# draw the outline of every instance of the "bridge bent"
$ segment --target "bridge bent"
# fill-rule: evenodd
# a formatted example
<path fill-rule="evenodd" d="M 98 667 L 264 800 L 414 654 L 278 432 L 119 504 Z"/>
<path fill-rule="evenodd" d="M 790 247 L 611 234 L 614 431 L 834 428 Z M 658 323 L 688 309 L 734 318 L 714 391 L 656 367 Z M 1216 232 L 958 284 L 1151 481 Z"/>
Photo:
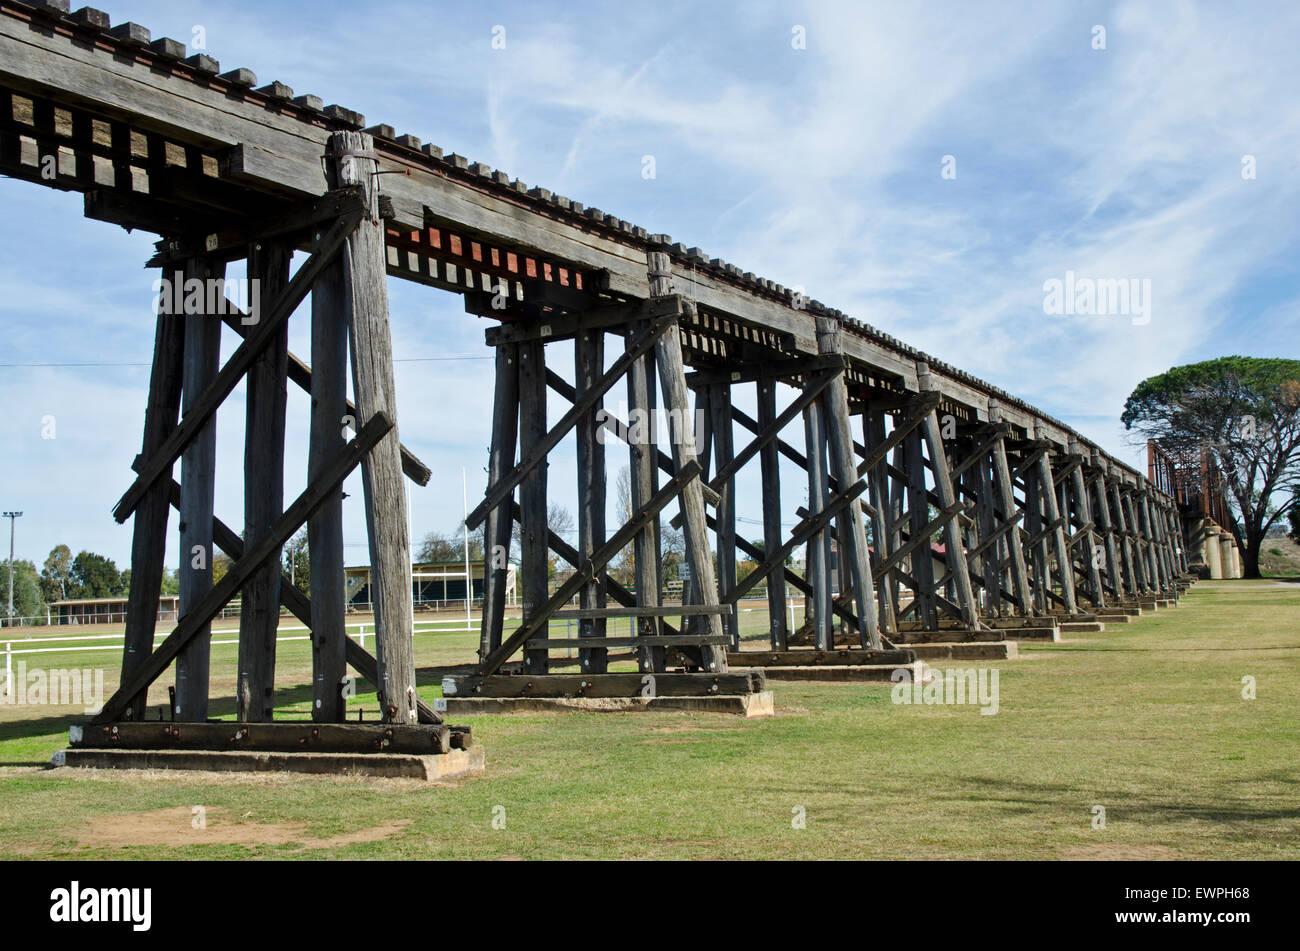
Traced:
<path fill-rule="evenodd" d="M 0 0 L 0 173 L 84 195 L 86 216 L 161 235 L 151 265 L 180 280 L 220 278 L 229 262 L 245 258 L 262 291 L 256 323 L 225 307 L 217 316 L 244 340 L 225 367 L 217 367 L 220 320 L 200 325 L 160 313 L 142 455 L 115 517 L 134 516 L 133 582 L 123 686 L 102 718 L 141 717 L 146 687 L 176 660 L 179 719 L 207 715 L 206 623 L 241 587 L 240 720 L 269 719 L 276 622 L 281 604 L 313 627 L 317 718 L 340 719 L 337 685 L 349 664 L 379 685 L 387 721 L 439 718 L 415 698 L 403 475 L 424 485 L 429 470 L 398 442 L 384 275 L 463 294 L 467 311 L 500 321 L 486 332 L 497 359 L 489 490 L 469 521 L 488 526 L 479 690 L 520 651 L 528 675 L 551 671 L 548 621 L 567 614 L 580 620 L 583 673 L 604 674 L 616 647 L 633 647 L 640 670 L 664 672 L 670 664 L 721 675 L 739 643 L 734 601 L 761 583 L 768 589 L 771 649 L 835 649 L 835 621 L 856 649 L 884 656 L 920 632 L 954 629 L 970 634 L 1017 619 L 1086 618 L 1109 606 L 1175 595 L 1188 566 L 1176 506 L 1145 477 L 1032 405 L 831 308 L 683 244 L 367 120 L 357 112 L 258 78 L 90 8 Z M 379 629 L 376 659 L 345 639 L 339 481 L 357 463 L 363 470 Z M 242 378 L 249 380 L 244 539 L 212 513 L 212 416 Z M 152 620 L 170 505 L 180 509 L 184 550 L 217 545 L 236 557 L 238 569 L 214 588 L 204 568 L 182 586 L 182 624 L 155 652 Z M 579 545 L 557 538 L 546 529 L 546 455 L 572 434 L 579 450 Z M 285 379 L 313 394 L 309 489 L 286 509 L 282 494 Z M 676 500 L 690 574 L 681 606 L 661 605 L 660 515 Z M 629 443 L 633 514 L 624 526 L 605 526 L 605 434 Z M 734 474 L 757 457 L 763 473 L 764 545 L 735 535 Z M 660 448 L 602 409 L 603 398 L 620 383 L 633 410 L 674 412 L 670 443 Z M 523 621 L 507 635 L 500 552 L 521 522 Z M 278 575 L 279 541 L 306 523 L 310 532 L 311 599 Z M 781 458 L 808 481 L 810 504 L 792 533 L 781 530 Z M 287 353 L 283 325 L 311 295 L 311 361 Z M 578 371 L 572 384 L 546 365 L 547 349 L 572 340 Z M 808 598 L 808 623 L 791 631 L 784 612 L 787 587 Z M 546 582 L 548 550 L 571 562 L 575 573 L 553 593 Z M 605 567 L 627 545 L 634 546 L 634 578 L 617 581 Z M 755 385 L 758 419 L 731 406 L 733 388 Z M 638 618 L 636 638 L 607 637 L 610 617 Z M 556 427 L 546 429 L 548 393 L 571 406 Z M 806 544 L 808 572 L 790 572 L 784 554 Z M 780 435 L 799 416 L 804 428 L 802 452 Z M 795 387 L 795 401 L 778 413 L 777 386 Z M 344 445 L 338 421 L 354 418 L 356 438 Z M 758 563 L 748 577 L 737 577 L 737 555 Z M 288 260 L 295 249 L 310 255 L 291 277 Z M 349 353 L 357 392 L 344 393 Z M 606 360 L 609 340 L 623 352 Z"/>

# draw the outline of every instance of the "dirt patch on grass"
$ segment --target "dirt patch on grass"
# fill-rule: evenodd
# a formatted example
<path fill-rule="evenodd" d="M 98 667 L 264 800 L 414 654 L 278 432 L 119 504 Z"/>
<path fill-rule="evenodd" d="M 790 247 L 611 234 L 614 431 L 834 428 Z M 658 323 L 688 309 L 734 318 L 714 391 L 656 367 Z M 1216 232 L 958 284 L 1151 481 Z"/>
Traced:
<path fill-rule="evenodd" d="M 287 772 L 243 772 L 196 770 L 126 769 L 105 769 L 70 767 L 52 769 L 47 766 L 30 767 L 0 767 L 0 778 L 10 775 L 43 776 L 52 780 L 82 782 L 118 782 L 129 783 L 154 782 L 172 787 L 179 786 L 216 787 L 229 786 L 301 786 L 305 781 L 315 785 L 337 785 L 364 788 L 367 792 L 382 793 L 416 792 L 438 786 L 458 786 L 464 778 L 431 782 L 423 779 L 379 777 L 350 774 L 307 774 Z"/>
<path fill-rule="evenodd" d="M 411 819 L 403 819 L 331 837 L 314 837 L 308 833 L 305 824 L 299 822 L 265 823 L 250 821 L 250 815 L 234 818 L 227 810 L 217 807 L 206 808 L 200 818 L 188 805 L 150 811 L 98 817 L 88 820 L 75 834 L 78 846 L 87 849 L 111 849 L 131 846 L 180 847 L 195 845 L 242 845 L 247 847 L 292 845 L 297 844 L 300 850 L 333 849 L 353 844 L 380 841 L 402 833 L 411 823 Z"/>
<path fill-rule="evenodd" d="M 1148 861 L 1175 860 L 1183 857 L 1182 853 L 1169 847 L 1154 845 L 1138 845 L 1118 843 L 1106 843 L 1093 845 L 1071 847 L 1064 849 L 1058 854 L 1058 858 L 1070 861 Z"/>

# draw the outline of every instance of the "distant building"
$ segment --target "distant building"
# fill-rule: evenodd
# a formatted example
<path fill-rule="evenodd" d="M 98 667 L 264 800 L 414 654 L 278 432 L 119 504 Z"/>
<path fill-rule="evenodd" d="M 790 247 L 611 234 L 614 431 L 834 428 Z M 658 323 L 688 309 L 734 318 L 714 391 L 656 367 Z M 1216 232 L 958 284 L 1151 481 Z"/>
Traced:
<path fill-rule="evenodd" d="M 466 597 L 465 562 L 439 562 L 413 564 L 412 582 L 414 604 L 440 607 L 464 602 Z M 345 567 L 347 606 L 352 609 L 369 610 L 372 606 L 370 565 Z M 484 564 L 481 560 L 470 564 L 471 588 L 471 600 L 481 600 L 483 593 Z M 517 603 L 517 567 L 514 563 L 507 565 L 506 584 L 506 604 L 512 606 Z"/>
<path fill-rule="evenodd" d="M 56 601 L 49 604 L 47 619 L 49 623 L 66 625 L 120 623 L 126 620 L 127 596 L 104 598 L 74 599 Z M 162 595 L 159 600 L 158 621 L 176 621 L 179 599 L 178 595 Z"/>

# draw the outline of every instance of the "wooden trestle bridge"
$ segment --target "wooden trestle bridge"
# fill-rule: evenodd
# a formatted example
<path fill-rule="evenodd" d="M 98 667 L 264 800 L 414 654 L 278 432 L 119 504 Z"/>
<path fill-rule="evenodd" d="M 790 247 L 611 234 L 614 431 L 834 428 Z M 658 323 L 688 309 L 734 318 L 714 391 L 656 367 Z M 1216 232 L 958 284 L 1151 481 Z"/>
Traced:
<path fill-rule="evenodd" d="M 168 282 L 219 277 L 239 258 L 261 285 L 257 318 L 223 301 L 187 302 L 187 315 L 159 313 L 141 452 L 114 518 L 135 520 L 123 684 L 98 717 L 100 724 L 142 718 L 148 685 L 176 663 L 176 721 L 208 717 L 208 624 L 227 599 L 241 595 L 238 720 L 269 721 L 280 605 L 312 629 L 315 720 L 341 721 L 340 683 L 348 665 L 378 685 L 387 723 L 442 722 L 415 694 L 405 478 L 424 486 L 430 471 L 400 443 L 385 276 L 462 294 L 467 312 L 497 321 L 485 334 L 497 360 L 488 490 L 467 521 L 486 525 L 488 556 L 479 669 L 461 688 L 490 694 L 510 670 L 539 681 L 553 651 L 577 643 L 548 638 L 548 620 L 578 618 L 584 689 L 616 648 L 632 648 L 644 673 L 680 666 L 698 683 L 725 684 L 729 650 L 738 647 L 736 600 L 765 585 L 772 652 L 834 649 L 837 619 L 863 657 L 887 658 L 916 630 L 978 631 L 1004 619 L 1088 618 L 1104 607 L 1175 596 L 1189 565 L 1174 503 L 1146 478 L 1063 424 L 1012 395 L 827 306 L 672 239 L 363 118 L 359 113 L 256 77 L 90 8 L 0 0 L 0 172 L 84 195 L 87 217 L 161 235 L 151 265 Z M 361 465 L 378 624 L 374 657 L 345 637 L 340 482 Z M 213 513 L 214 416 L 241 379 L 248 378 L 243 522 L 228 526 Z M 155 647 L 155 625 L 170 507 L 179 509 L 180 552 L 224 550 L 235 564 L 215 586 L 209 570 L 182 570 L 180 624 Z M 569 437 L 578 443 L 578 542 L 572 546 L 547 530 L 548 454 Z M 307 489 L 286 506 L 282 487 L 286 381 L 312 394 Z M 660 521 L 682 526 L 691 578 L 679 607 L 661 604 Z M 607 441 L 601 429 L 627 443 L 633 516 L 622 526 L 606 523 Z M 763 547 L 736 534 L 735 474 L 746 465 L 762 469 Z M 280 575 L 280 545 L 305 523 L 310 537 L 311 598 Z M 521 523 L 522 623 L 504 620 L 504 559 L 515 521 Z M 613 393 L 634 411 L 667 410 L 671 438 L 661 446 L 605 409 Z M 310 294 L 311 360 L 287 353 L 286 323 Z M 811 500 L 792 531 L 783 530 L 780 483 L 795 476 Z M 635 547 L 635 585 L 621 586 L 605 569 L 628 543 Z M 547 588 L 547 550 L 573 565 L 573 575 L 552 593 Z M 784 608 L 792 594 L 808 598 L 810 623 L 792 632 Z M 224 367 L 217 364 L 222 325 L 243 339 Z M 732 405 L 734 393 L 756 387 L 756 419 Z M 636 636 L 613 637 L 609 618 L 638 618 Z M 788 554 L 806 544 L 806 574 L 785 567 Z M 547 404 L 566 409 L 548 430 Z M 346 396 L 346 361 L 351 360 L 354 398 Z M 738 555 L 758 566 L 738 577 Z M 291 276 L 292 252 L 309 255 Z"/>

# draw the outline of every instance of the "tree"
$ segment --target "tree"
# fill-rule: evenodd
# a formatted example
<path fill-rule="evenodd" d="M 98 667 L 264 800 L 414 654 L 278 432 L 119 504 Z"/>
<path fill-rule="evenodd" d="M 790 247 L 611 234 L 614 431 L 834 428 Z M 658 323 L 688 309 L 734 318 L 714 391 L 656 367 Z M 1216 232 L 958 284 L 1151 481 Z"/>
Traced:
<path fill-rule="evenodd" d="M 630 474 L 628 466 L 624 465 L 620 468 L 616 481 L 615 491 L 616 513 L 620 525 L 629 522 L 632 516 Z M 618 581 L 626 586 L 634 583 L 634 543 L 629 543 L 612 560 L 609 573 Z"/>
<path fill-rule="evenodd" d="M 1233 515 L 1231 529 L 1243 554 L 1243 574 L 1258 579 L 1260 547 L 1270 528 L 1295 508 L 1300 487 L 1300 360 L 1232 356 L 1174 368 L 1141 382 L 1127 400 L 1121 419 L 1127 430 L 1135 430 L 1173 455 L 1204 449 L 1212 453 L 1222 474 Z M 1288 500 L 1279 505 L 1276 498 L 1284 492 Z"/>
<path fill-rule="evenodd" d="M 666 523 L 661 526 L 660 540 L 661 544 L 661 557 L 664 583 L 680 580 L 680 566 L 685 559 L 685 546 L 684 533 L 675 529 Z"/>
<path fill-rule="evenodd" d="M 41 589 L 46 603 L 66 599 L 68 587 L 72 579 L 72 554 L 69 546 L 60 544 L 53 548 L 45 561 L 40 578 Z"/>
<path fill-rule="evenodd" d="M 161 579 L 160 594 L 168 596 L 178 595 L 180 590 L 179 579 L 179 569 L 178 570 L 164 571 Z M 131 571 L 129 568 L 122 571 L 122 583 L 124 590 L 129 591 Z"/>
<path fill-rule="evenodd" d="M 1289 514 L 1289 519 L 1290 529 L 1288 533 L 1289 537 L 1294 541 L 1300 544 L 1300 496 L 1292 499 L 1292 507 Z"/>
<path fill-rule="evenodd" d="M 213 557 L 212 568 L 212 581 L 214 585 L 220 581 L 226 574 L 233 564 L 233 560 L 227 555 L 223 553 L 218 553 Z"/>
<path fill-rule="evenodd" d="M 305 593 L 310 594 L 310 565 L 307 530 L 305 526 L 285 544 L 282 550 L 282 568 L 284 575 L 290 578 L 291 582 Z"/>
<path fill-rule="evenodd" d="M 418 560 L 422 563 L 437 563 L 458 562 L 463 560 L 463 549 L 460 540 L 453 535 L 446 535 L 436 532 L 432 532 L 425 536 L 418 554 Z"/>
<path fill-rule="evenodd" d="M 573 533 L 575 525 L 573 516 L 568 509 L 555 503 L 549 503 L 547 513 L 548 528 L 555 534 L 563 538 Z"/>
<path fill-rule="evenodd" d="M 43 624 L 46 608 L 46 602 L 42 595 L 42 579 L 33 562 L 16 558 L 14 562 L 13 590 L 14 616 L 22 618 L 40 618 Z M 0 616 L 7 610 L 9 560 L 5 558 L 0 564 L 0 583 L 6 587 L 0 601 Z"/>
<path fill-rule="evenodd" d="M 125 593 L 121 575 L 113 560 L 103 556 L 83 550 L 73 560 L 71 567 L 71 584 L 68 591 L 72 598 L 102 598 L 115 597 Z"/>

